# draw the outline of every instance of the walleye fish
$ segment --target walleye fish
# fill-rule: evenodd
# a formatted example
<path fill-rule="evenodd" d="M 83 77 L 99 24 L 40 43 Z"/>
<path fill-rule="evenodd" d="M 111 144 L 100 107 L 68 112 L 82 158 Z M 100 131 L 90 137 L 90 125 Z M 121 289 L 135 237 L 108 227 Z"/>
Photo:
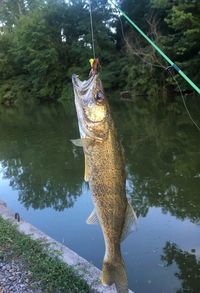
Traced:
<path fill-rule="evenodd" d="M 136 216 L 133 209 L 126 198 L 125 183 L 125 164 L 123 150 L 121 143 L 119 139 L 112 119 L 108 102 L 105 96 L 102 84 L 98 74 L 94 74 L 87 81 L 81 81 L 76 74 L 72 76 L 72 80 L 75 98 L 75 104 L 77 113 L 79 129 L 81 138 L 76 140 L 71 140 L 75 145 L 83 147 L 85 158 L 85 180 L 89 182 L 92 197 L 95 208 L 87 220 L 87 224 L 99 223 L 103 233 L 105 244 L 105 254 L 103 262 L 102 275 L 102 283 L 105 285 L 116 285 L 117 292 L 122 293 L 128 292 L 128 283 L 123 259 L 121 254 L 120 245 L 121 241 L 132 231 L 136 221 Z"/>

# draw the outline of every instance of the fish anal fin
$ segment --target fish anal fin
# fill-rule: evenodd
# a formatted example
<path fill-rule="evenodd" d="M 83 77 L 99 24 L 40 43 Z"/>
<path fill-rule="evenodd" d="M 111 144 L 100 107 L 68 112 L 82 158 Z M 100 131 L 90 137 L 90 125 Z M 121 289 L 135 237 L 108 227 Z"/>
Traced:
<path fill-rule="evenodd" d="M 97 224 L 99 222 L 95 209 L 94 209 L 88 218 L 86 222 L 88 223 L 86 224 Z"/>
<path fill-rule="evenodd" d="M 121 237 L 121 241 L 123 241 L 129 234 L 135 230 L 136 230 L 137 218 L 137 217 L 133 208 L 129 202 L 127 205 L 125 219 L 124 225 Z"/>

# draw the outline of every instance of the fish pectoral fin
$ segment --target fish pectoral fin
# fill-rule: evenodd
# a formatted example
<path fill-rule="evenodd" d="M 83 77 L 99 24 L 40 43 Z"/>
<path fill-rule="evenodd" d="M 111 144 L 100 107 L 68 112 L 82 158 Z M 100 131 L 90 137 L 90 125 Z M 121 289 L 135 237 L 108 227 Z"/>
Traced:
<path fill-rule="evenodd" d="M 76 146 L 80 147 L 87 146 L 93 142 L 93 139 L 87 137 L 83 137 L 85 138 L 73 139 L 70 141 Z"/>
<path fill-rule="evenodd" d="M 98 216 L 97 218 L 96 210 L 94 209 L 88 218 L 86 222 L 88 223 L 86 224 L 95 224 L 99 223 Z"/>
<path fill-rule="evenodd" d="M 84 178 L 85 182 L 88 182 L 89 181 L 88 170 L 88 162 L 86 154 L 84 154 L 85 160 L 85 165 Z"/>
<path fill-rule="evenodd" d="M 83 147 L 83 142 L 81 138 L 79 139 L 72 139 L 71 142 L 76 146 Z"/>
<path fill-rule="evenodd" d="M 123 241 L 129 234 L 135 230 L 136 230 L 137 218 L 137 217 L 133 208 L 129 202 L 126 209 L 126 212 L 124 226 L 121 237 L 121 241 Z"/>

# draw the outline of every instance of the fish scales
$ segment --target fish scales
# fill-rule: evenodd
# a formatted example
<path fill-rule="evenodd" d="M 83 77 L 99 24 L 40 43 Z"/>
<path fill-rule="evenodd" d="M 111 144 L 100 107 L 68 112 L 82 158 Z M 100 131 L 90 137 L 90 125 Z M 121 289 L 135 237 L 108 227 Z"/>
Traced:
<path fill-rule="evenodd" d="M 109 248 L 113 246 L 113 241 L 120 243 L 120 240 L 124 223 L 124 215 L 126 211 L 127 201 L 125 194 L 125 170 L 124 161 L 122 158 L 122 150 L 113 126 L 111 126 L 109 132 L 107 139 L 102 142 L 97 142 L 92 145 L 90 152 L 87 152 L 88 162 L 89 184 L 93 199 L 105 238 L 111 243 L 107 247 Z M 112 257 L 116 257 L 114 251 Z"/>

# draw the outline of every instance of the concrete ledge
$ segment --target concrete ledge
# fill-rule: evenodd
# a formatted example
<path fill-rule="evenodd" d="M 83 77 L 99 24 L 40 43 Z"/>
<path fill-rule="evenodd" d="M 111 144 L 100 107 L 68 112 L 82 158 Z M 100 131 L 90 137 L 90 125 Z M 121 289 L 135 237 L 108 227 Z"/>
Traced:
<path fill-rule="evenodd" d="M 14 214 L 7 206 L 4 202 L 0 201 L 0 214 L 4 219 L 16 224 L 18 230 L 26 235 L 29 235 L 32 239 L 37 240 L 41 240 L 48 245 L 51 251 L 59 251 L 61 254 L 60 259 L 77 271 L 77 272 L 87 283 L 91 289 L 91 293 L 117 293 L 115 286 L 105 287 L 102 285 L 100 279 L 101 271 L 93 265 L 83 258 L 67 247 L 56 241 L 32 225 L 22 219 L 18 222 L 15 218 Z M 133 293 L 133 291 L 129 290 L 129 293 Z"/>

